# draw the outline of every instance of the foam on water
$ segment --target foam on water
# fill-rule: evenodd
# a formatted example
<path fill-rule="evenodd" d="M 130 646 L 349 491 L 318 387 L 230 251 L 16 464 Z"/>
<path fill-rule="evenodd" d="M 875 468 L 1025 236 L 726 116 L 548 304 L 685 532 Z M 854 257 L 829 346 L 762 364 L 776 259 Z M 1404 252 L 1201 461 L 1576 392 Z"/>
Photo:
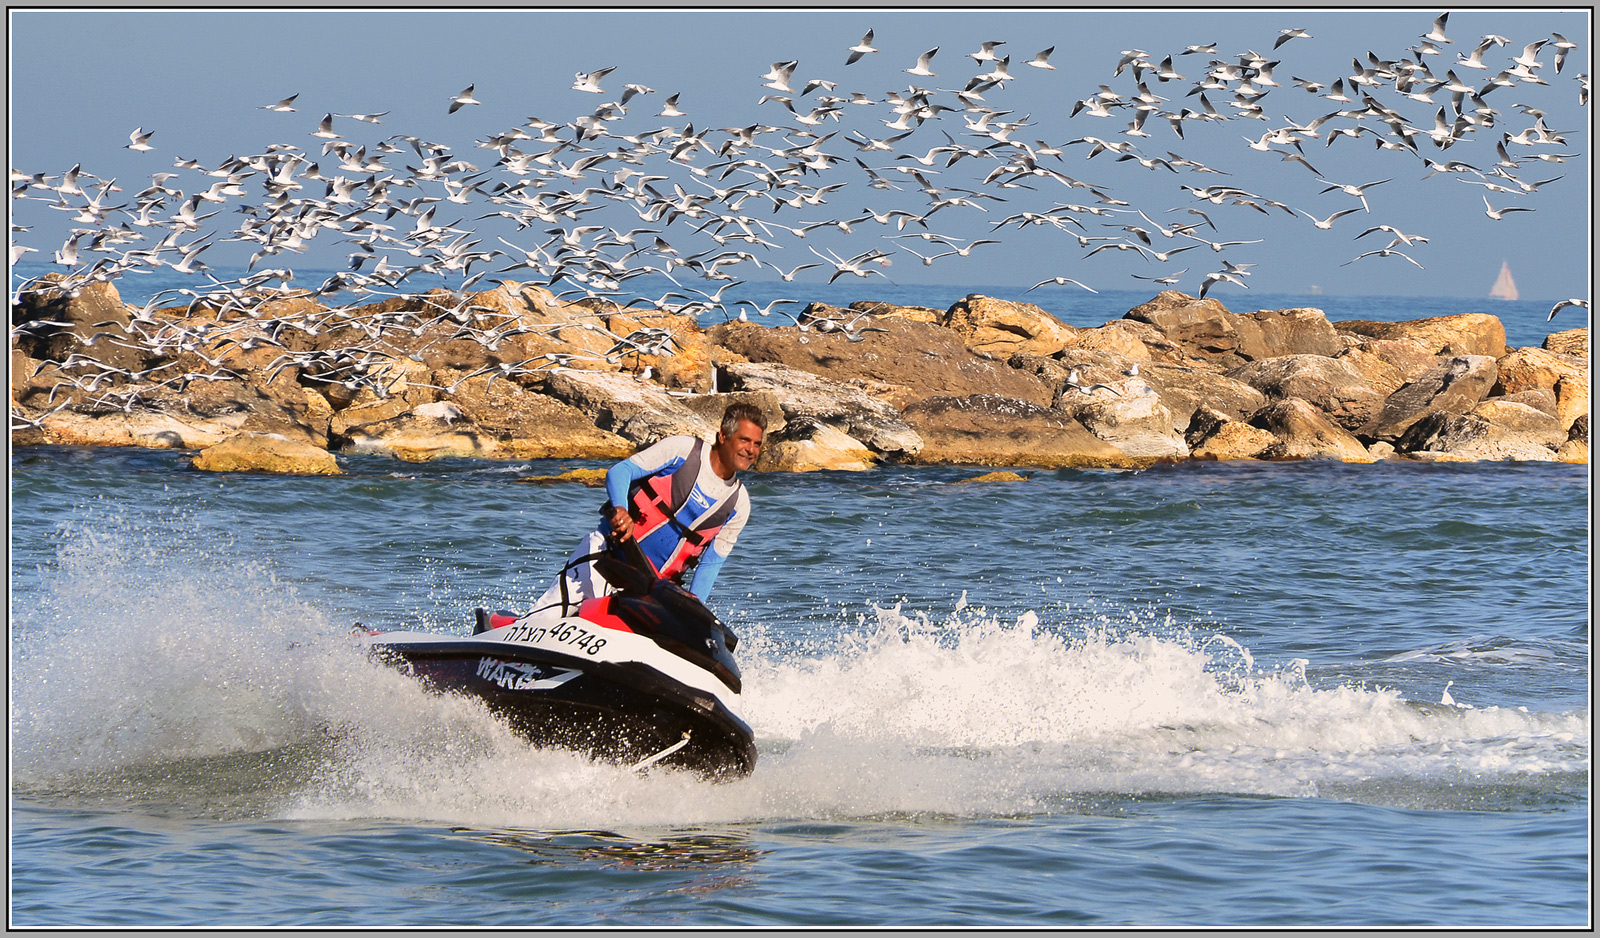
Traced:
<path fill-rule="evenodd" d="M 298 737 L 314 717 L 306 711 L 316 696 L 285 654 L 291 644 L 327 633 L 326 622 L 262 567 L 205 566 L 195 554 L 181 567 L 168 567 L 160 532 L 124 530 L 116 535 L 82 531 L 66 534 L 57 565 L 33 606 L 12 609 L 11 720 L 13 767 L 20 778 L 109 769 L 156 760 L 198 757 L 274 747 Z"/>
<path fill-rule="evenodd" d="M 1384 687 L 1317 683 L 1314 661 L 1261 669 L 1246 649 L 1228 637 L 1138 616 L 1042 622 L 1032 613 L 1007 622 L 959 603 L 941 620 L 895 608 L 871 610 L 830 638 L 799 643 L 775 625 L 746 630 L 738 653 L 745 672 L 744 716 L 756 731 L 762 762 L 749 779 L 713 786 L 673 771 L 638 774 L 567 753 L 532 750 L 471 701 L 428 694 L 410 679 L 368 660 L 346 631 L 262 565 L 240 564 L 197 548 L 174 549 L 125 532 L 70 535 L 56 565 L 40 572 L 42 601 L 13 618 L 12 728 L 14 776 L 25 785 L 52 788 L 67 779 L 250 752 L 305 751 L 304 782 L 261 809 L 288 818 L 390 817 L 483 828 L 574 829 L 913 813 L 984 815 L 1070 810 L 1076 800 L 1169 793 L 1220 792 L 1296 797 L 1320 795 L 1392 803 L 1400 791 L 1437 791 L 1422 807 L 1457 807 L 1462 785 L 1565 790 L 1586 784 L 1589 715 L 1410 701 Z M 179 773 L 201 787 L 206 773 Z"/>
<path fill-rule="evenodd" d="M 883 609 L 833 652 L 790 659 L 763 657 L 747 670 L 746 715 L 765 738 L 793 740 L 779 759 L 809 760 L 841 777 L 867 770 L 874 749 L 900 753 L 920 770 L 965 759 L 986 764 L 986 776 L 1025 807 L 1032 796 L 1064 792 L 1223 792 L 1313 796 L 1329 786 L 1348 792 L 1381 779 L 1489 782 L 1587 772 L 1588 714 L 1554 714 L 1408 701 L 1392 690 L 1348 685 L 1321 687 L 1307 681 L 1303 659 L 1275 671 L 1258 670 L 1247 650 L 1225 636 L 1195 634 L 1160 622 L 1116 628 L 1103 620 L 1042 626 L 1031 613 L 1011 624 L 960 611 L 941 624 Z M 867 754 L 859 766 L 847 764 L 857 751 Z"/>

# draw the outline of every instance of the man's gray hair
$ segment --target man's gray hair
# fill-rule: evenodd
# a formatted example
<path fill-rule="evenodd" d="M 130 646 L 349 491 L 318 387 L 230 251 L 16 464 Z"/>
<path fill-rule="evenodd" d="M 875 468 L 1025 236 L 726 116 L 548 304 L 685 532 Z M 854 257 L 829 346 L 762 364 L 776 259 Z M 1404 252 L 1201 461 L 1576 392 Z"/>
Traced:
<path fill-rule="evenodd" d="M 733 403 L 726 408 L 719 429 L 720 434 L 725 437 L 730 437 L 736 432 L 741 422 L 750 422 L 765 431 L 767 423 L 767 418 L 760 408 L 748 403 Z"/>

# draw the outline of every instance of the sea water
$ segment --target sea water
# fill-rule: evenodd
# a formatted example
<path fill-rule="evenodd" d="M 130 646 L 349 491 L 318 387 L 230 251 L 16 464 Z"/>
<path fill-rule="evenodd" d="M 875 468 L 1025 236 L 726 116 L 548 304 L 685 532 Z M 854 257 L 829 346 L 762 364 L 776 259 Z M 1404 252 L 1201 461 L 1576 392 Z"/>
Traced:
<path fill-rule="evenodd" d="M 444 462 L 417 466 L 353 457 L 339 479 L 198 474 L 180 452 L 36 447 L 13 455 L 11 686 L 13 924 L 20 925 L 1579 925 L 1589 920 L 1589 748 L 1588 473 L 1568 465 L 1186 465 L 1136 472 L 1033 471 L 1024 482 L 968 483 L 976 470 L 941 468 L 755 477 L 753 518 L 713 598 L 741 639 L 745 713 L 762 754 L 751 778 L 719 785 L 661 770 L 644 775 L 525 745 L 470 702 L 435 696 L 364 658 L 347 636 L 352 623 L 464 633 L 475 605 L 524 607 L 594 514 L 595 489 L 518 484 L 519 476 L 593 464 Z"/>
<path fill-rule="evenodd" d="M 1029 471 L 1021 482 L 970 482 L 981 470 L 955 467 L 751 476 L 753 516 L 712 598 L 740 639 L 744 716 L 754 729 L 761 760 L 750 778 L 716 785 L 665 770 L 642 774 L 525 744 L 471 702 L 428 694 L 408 678 L 368 661 L 348 635 L 353 624 L 465 634 L 474 607 L 525 609 L 596 516 L 597 489 L 516 481 L 597 462 L 343 459 L 346 476 L 313 478 L 197 473 L 183 451 L 28 447 L 11 455 L 11 923 L 16 926 L 1583 926 L 1590 922 L 1590 478 L 1587 467 L 1558 464 L 1184 464 L 1139 471 Z M 1330 318 L 1412 319 L 1407 300 Z"/>

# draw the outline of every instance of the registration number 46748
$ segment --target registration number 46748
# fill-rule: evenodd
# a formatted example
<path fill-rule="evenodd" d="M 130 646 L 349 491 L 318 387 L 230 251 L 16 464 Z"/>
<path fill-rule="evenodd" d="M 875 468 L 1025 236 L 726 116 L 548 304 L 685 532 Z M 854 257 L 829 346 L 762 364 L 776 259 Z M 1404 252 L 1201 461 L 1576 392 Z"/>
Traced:
<path fill-rule="evenodd" d="M 513 625 L 507 628 L 503 641 L 536 644 L 559 644 L 574 647 L 591 656 L 595 655 L 606 645 L 606 639 L 588 630 L 570 623 L 560 623 L 552 626 Z"/>

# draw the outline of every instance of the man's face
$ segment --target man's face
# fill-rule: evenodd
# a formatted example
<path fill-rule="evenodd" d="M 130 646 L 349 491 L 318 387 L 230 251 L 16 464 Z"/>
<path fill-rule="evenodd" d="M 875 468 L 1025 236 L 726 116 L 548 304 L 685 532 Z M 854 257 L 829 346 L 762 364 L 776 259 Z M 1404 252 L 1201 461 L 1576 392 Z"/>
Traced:
<path fill-rule="evenodd" d="M 737 471 L 743 471 L 749 469 L 760 455 L 764 434 L 763 429 L 748 421 L 740 421 L 734 433 L 730 435 L 719 433 L 716 446 L 721 453 L 723 461 Z"/>

